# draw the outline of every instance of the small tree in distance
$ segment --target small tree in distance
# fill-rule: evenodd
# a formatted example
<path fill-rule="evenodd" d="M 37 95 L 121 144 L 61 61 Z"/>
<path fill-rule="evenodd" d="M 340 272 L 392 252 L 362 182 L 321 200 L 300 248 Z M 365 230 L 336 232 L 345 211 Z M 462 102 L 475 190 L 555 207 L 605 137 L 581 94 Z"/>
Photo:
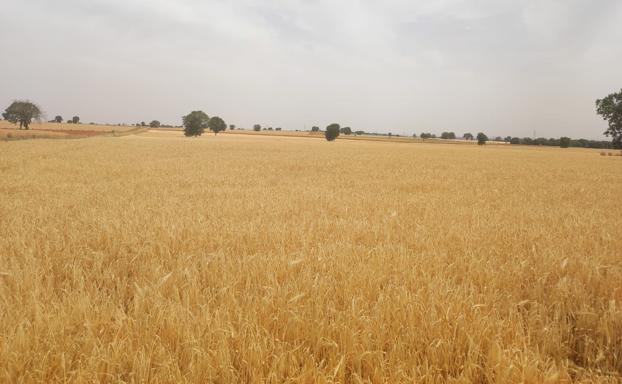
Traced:
<path fill-rule="evenodd" d="M 488 140 L 488 138 L 484 133 L 480 132 L 477 135 L 477 144 L 480 145 L 485 145 Z"/>
<path fill-rule="evenodd" d="M 256 124 L 253 126 L 253 130 L 256 131 L 261 131 L 261 126 L 260 124 Z"/>
<path fill-rule="evenodd" d="M 350 127 L 344 127 L 340 129 L 340 133 L 347 135 L 351 135 L 352 133 L 352 131 Z"/>
<path fill-rule="evenodd" d="M 73 124 L 77 124 L 81 121 L 80 120 L 79 116 L 73 116 L 72 118 L 72 122 Z"/>
<path fill-rule="evenodd" d="M 229 127 L 230 130 L 235 130 L 236 126 L 235 124 L 230 124 Z"/>
<path fill-rule="evenodd" d="M 325 133 L 325 137 L 327 141 L 333 141 L 339 136 L 340 132 L 340 125 L 336 123 L 334 123 L 327 126 L 326 129 Z"/>
<path fill-rule="evenodd" d="M 314 126 L 311 128 L 311 132 L 319 132 L 320 128 L 318 126 Z"/>
<path fill-rule="evenodd" d="M 466 140 L 473 140 L 474 138 L 474 136 L 470 133 L 466 133 L 463 135 L 463 139 Z"/>
<path fill-rule="evenodd" d="M 58 115 L 56 115 L 54 121 L 57 123 L 62 123 L 63 121 L 63 120 L 62 116 Z"/>
<path fill-rule="evenodd" d="M 38 121 L 41 117 L 42 113 L 39 107 L 35 104 L 27 100 L 23 101 L 18 101 L 13 102 L 5 111 L 2 115 L 4 119 L 14 124 L 19 123 L 19 128 L 22 129 L 22 127 L 28 130 L 29 126 L 33 119 Z"/>
<path fill-rule="evenodd" d="M 209 121 L 208 125 L 209 129 L 213 131 L 216 136 L 219 132 L 226 130 L 227 126 L 223 119 L 217 116 L 213 116 Z"/>
<path fill-rule="evenodd" d="M 184 128 L 184 134 L 188 137 L 192 136 L 196 137 L 202 135 L 210 120 L 207 114 L 202 111 L 193 111 L 187 115 L 182 117 L 182 120 Z"/>
<path fill-rule="evenodd" d="M 154 120 L 150 122 L 149 126 L 152 128 L 158 128 L 162 125 L 161 124 L 158 120 Z"/>

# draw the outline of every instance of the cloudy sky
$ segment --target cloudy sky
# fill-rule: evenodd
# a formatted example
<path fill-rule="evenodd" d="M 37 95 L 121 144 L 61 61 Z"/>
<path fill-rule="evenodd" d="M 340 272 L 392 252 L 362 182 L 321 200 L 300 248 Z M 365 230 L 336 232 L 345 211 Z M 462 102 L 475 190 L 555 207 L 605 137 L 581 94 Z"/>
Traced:
<path fill-rule="evenodd" d="M 66 118 L 78 113 L 85 122 L 132 123 L 157 119 L 165 123 L 180 124 L 181 115 L 198 108 L 244 128 L 258 123 L 291 130 L 337 122 L 357 130 L 410 134 L 425 131 L 486 132 L 490 135 L 561 136 L 600 138 L 606 124 L 594 114 L 594 100 L 622 88 L 622 0 L 243 0 L 3 0 L 0 15 L 0 103 L 3 108 L 13 99 L 28 98 L 40 104 L 50 118 L 59 113 Z"/>

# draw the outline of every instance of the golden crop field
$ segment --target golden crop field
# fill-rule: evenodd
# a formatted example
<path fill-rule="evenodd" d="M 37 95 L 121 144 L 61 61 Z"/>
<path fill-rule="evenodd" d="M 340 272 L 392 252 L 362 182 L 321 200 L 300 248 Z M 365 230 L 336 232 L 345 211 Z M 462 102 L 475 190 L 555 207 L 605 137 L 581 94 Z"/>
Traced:
<path fill-rule="evenodd" d="M 126 132 L 133 131 L 140 129 L 139 127 L 123 125 L 82 124 L 52 123 L 34 123 L 30 125 L 30 129 L 19 129 L 19 125 L 13 124 L 8 121 L 0 120 L 0 139 L 39 138 L 48 138 L 79 137 L 84 136 L 88 137 L 101 134 L 122 134 Z"/>
<path fill-rule="evenodd" d="M 215 383 L 518 383 L 621 382 L 622 374 L 622 157 L 602 156 L 594 150 L 504 146 L 413 144 L 237 135 L 185 138 L 178 132 L 151 132 L 136 136 L 0 142 L 0 382 Z"/>

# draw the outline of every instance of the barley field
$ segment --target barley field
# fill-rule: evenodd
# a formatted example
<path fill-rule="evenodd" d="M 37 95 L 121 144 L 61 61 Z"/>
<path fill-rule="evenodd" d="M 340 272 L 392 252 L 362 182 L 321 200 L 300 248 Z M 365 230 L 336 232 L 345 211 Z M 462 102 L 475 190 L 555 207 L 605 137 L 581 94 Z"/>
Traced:
<path fill-rule="evenodd" d="M 178 132 L 150 132 L 139 135 L 66 140 L 0 141 L 0 382 L 209 383 L 521 383 L 620 382 L 622 377 L 622 158 L 582 149 L 397 143 L 234 135 L 185 138 Z"/>

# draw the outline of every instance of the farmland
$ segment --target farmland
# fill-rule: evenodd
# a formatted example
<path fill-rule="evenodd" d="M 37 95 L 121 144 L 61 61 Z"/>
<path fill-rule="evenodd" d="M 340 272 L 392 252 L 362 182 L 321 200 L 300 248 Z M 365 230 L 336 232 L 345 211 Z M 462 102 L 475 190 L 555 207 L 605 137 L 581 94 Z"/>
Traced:
<path fill-rule="evenodd" d="M 620 382 L 622 373 L 622 204 L 622 157 L 601 157 L 595 150 L 505 146 L 454 145 L 337 139 L 334 143 L 309 138 L 243 134 L 208 135 L 185 139 L 180 131 L 151 131 L 137 135 L 67 140 L 0 141 L 0 382 L 343 382 L 508 383 Z"/>

